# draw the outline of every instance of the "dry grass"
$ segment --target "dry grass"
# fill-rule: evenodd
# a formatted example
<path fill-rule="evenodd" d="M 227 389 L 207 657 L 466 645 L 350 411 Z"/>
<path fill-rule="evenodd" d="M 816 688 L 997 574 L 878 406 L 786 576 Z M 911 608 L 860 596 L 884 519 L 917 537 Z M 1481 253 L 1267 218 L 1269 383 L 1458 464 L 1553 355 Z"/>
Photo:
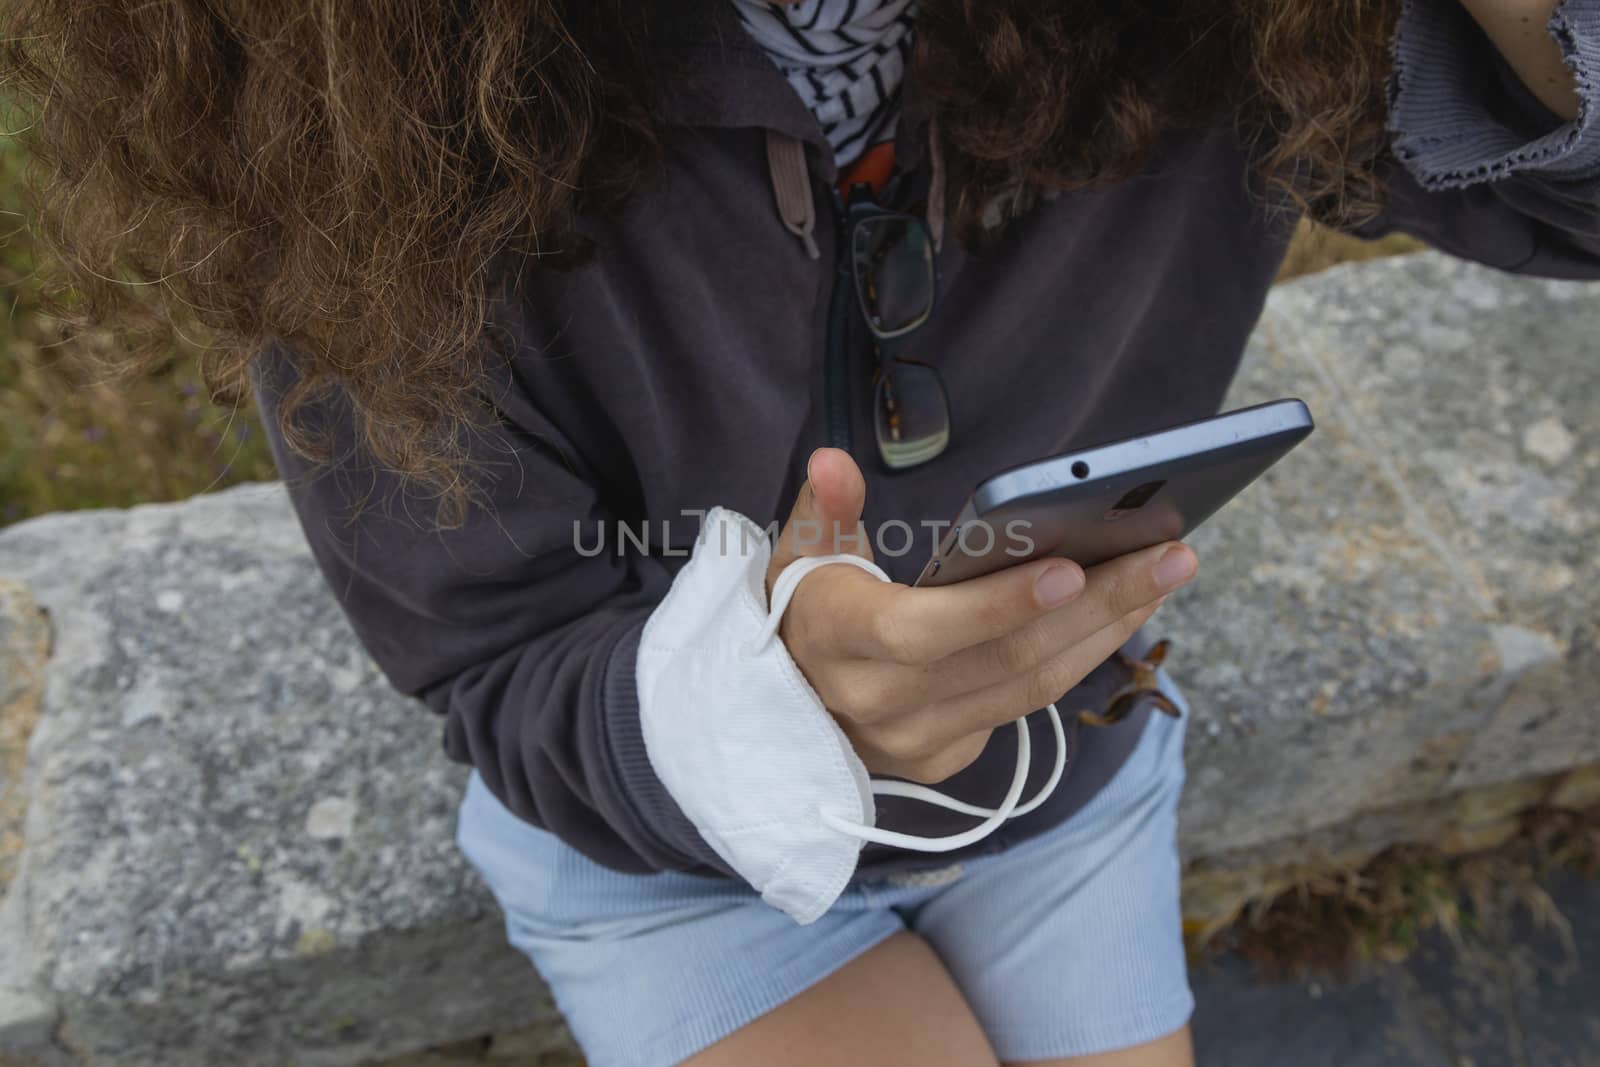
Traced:
<path fill-rule="evenodd" d="M 1397 235 L 1370 242 L 1360 240 L 1341 233 L 1302 222 L 1280 269 L 1278 280 L 1282 281 L 1317 272 L 1340 263 L 1370 260 L 1422 250 L 1425 246 L 1414 238 Z"/>
<path fill-rule="evenodd" d="M 209 402 L 191 362 L 177 356 L 169 370 L 128 387 L 101 383 L 79 365 L 70 350 L 25 336 L 12 338 L 0 358 L 0 524 L 47 512 L 172 500 L 243 481 L 276 477 L 253 411 L 225 409 Z"/>
<path fill-rule="evenodd" d="M 1313 876 L 1275 897 L 1252 906 L 1234 925 L 1212 938 L 1202 950 L 1208 955 L 1236 951 L 1269 977 L 1340 974 L 1365 961 L 1398 962 L 1410 954 L 1426 931 L 1437 930 L 1456 943 L 1506 920 L 1516 909 L 1524 909 L 1534 921 L 1570 942 L 1569 924 L 1540 885 L 1554 869 L 1576 870 L 1590 877 L 1600 876 L 1600 807 L 1583 812 L 1541 807 L 1523 814 L 1521 832 L 1501 847 L 1465 856 L 1447 856 L 1425 846 L 1397 846 L 1382 853 L 1358 870 L 1330 871 Z"/>

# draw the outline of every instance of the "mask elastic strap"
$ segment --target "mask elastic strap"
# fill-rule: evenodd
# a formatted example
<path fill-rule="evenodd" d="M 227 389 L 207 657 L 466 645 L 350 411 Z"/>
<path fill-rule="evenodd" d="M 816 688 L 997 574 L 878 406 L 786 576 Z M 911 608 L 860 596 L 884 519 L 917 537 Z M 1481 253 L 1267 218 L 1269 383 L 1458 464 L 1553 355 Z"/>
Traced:
<path fill-rule="evenodd" d="M 940 837 L 925 837 L 884 830 L 852 822 L 827 811 L 819 813 L 824 822 L 833 829 L 867 841 L 916 851 L 931 852 L 951 851 L 981 841 L 1007 820 L 1033 811 L 1051 795 L 1061 780 L 1066 765 L 1067 747 L 1063 726 L 1054 702 L 1045 709 L 1050 718 L 1056 743 L 1056 756 L 1052 774 L 1034 798 L 1025 803 L 1019 803 L 1031 763 L 1031 742 L 1025 716 L 1014 721 L 1018 732 L 1017 765 L 1009 789 L 998 808 L 984 808 L 961 801 L 923 785 L 892 780 L 872 779 L 870 784 L 874 795 L 889 795 L 918 800 L 964 814 L 984 817 L 984 821 L 964 832 Z M 802 579 L 816 568 L 839 562 L 860 567 L 884 581 L 893 580 L 873 562 L 850 553 L 798 558 L 783 569 L 774 584 L 768 618 L 754 644 L 757 649 L 763 647 L 776 636 L 782 616 Z"/>

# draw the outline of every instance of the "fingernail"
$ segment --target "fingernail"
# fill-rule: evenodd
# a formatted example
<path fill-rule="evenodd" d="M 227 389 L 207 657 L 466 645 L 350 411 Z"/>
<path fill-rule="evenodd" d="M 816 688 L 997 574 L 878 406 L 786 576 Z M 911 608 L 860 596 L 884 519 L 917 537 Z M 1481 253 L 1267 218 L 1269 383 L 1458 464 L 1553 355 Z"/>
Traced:
<path fill-rule="evenodd" d="M 1082 572 L 1076 566 L 1058 565 L 1045 570 L 1035 583 L 1035 595 L 1038 603 L 1044 607 L 1053 607 L 1062 604 L 1080 592 L 1084 583 Z"/>
<path fill-rule="evenodd" d="M 1190 580 L 1196 572 L 1196 560 L 1193 554 L 1180 546 L 1174 546 L 1165 552 L 1154 568 L 1154 577 L 1159 587 L 1164 590 L 1175 589 Z"/>

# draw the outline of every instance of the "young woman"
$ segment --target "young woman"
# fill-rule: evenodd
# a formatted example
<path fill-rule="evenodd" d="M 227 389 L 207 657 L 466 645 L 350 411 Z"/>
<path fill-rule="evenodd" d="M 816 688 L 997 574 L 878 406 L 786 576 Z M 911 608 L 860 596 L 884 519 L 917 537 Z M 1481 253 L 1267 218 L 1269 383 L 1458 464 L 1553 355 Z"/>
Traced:
<path fill-rule="evenodd" d="M 44 232 L 62 252 L 86 318 L 206 332 L 216 382 L 254 391 L 311 547 L 358 634 L 394 685 L 442 714 L 447 756 L 472 765 L 459 835 L 594 1064 L 1180 1064 L 1190 1062 L 1174 829 L 1185 722 L 1140 702 L 1111 726 L 1077 727 L 1072 710 L 1103 709 L 1148 645 L 1139 628 L 1198 565 L 1190 549 L 1171 542 L 1091 568 L 1043 560 L 941 590 L 908 585 L 970 485 L 1005 465 L 1214 413 L 1301 214 L 1368 236 L 1400 231 L 1507 271 L 1600 275 L 1600 1 L 1380 0 L 662 0 L 279 0 L 15 0 L 6 37 L 12 92 L 36 105 Z M 1038 709 L 1054 703 L 1073 726 L 1064 737 Z M 940 783 L 944 806 L 905 785 Z"/>

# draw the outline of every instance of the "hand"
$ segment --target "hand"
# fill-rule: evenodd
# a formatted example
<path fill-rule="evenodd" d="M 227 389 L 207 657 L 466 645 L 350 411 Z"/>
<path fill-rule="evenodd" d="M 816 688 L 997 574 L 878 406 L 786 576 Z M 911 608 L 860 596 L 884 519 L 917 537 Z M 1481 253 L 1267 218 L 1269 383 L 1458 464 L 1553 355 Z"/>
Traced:
<path fill-rule="evenodd" d="M 868 770 L 927 784 L 943 781 L 976 760 L 994 729 L 1057 700 L 1130 638 L 1172 591 L 1192 579 L 1198 563 L 1189 547 L 1171 541 L 1087 569 L 1062 559 L 1037 560 L 946 587 L 918 588 L 883 581 L 850 565 L 826 566 L 799 583 L 778 631 L 788 651 L 852 743 Z M 781 533 L 766 579 L 769 598 L 776 576 L 794 558 L 850 551 L 871 559 L 870 541 L 861 527 L 865 481 L 850 455 L 834 448 L 814 451 L 791 517 Z"/>

